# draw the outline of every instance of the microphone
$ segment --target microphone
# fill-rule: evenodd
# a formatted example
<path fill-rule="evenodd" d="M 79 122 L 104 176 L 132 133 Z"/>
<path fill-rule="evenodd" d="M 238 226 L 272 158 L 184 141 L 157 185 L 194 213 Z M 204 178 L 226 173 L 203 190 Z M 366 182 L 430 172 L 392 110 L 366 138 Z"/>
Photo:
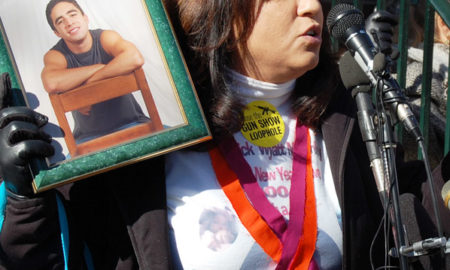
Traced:
<path fill-rule="evenodd" d="M 444 200 L 445 206 L 446 207 L 450 210 L 450 181 L 447 181 L 444 185 L 441 192 L 442 198 Z"/>
<path fill-rule="evenodd" d="M 345 52 L 339 61 L 339 70 L 343 84 L 351 93 L 356 102 L 358 110 L 357 114 L 362 138 L 366 145 L 366 147 L 379 194 L 384 206 L 388 203 L 388 186 L 384 179 L 384 173 L 382 160 L 376 138 L 377 138 L 377 133 L 374 126 L 375 112 L 369 93 L 371 89 L 370 85 L 370 81 L 366 75 L 352 57 L 349 52 Z"/>
<path fill-rule="evenodd" d="M 389 105 L 391 116 L 403 123 L 407 131 L 412 133 L 418 141 L 423 139 L 418 123 L 409 106 L 396 80 L 391 77 L 386 68 L 386 59 L 383 53 L 378 53 L 372 42 L 366 32 L 364 26 L 364 20 L 363 13 L 350 4 L 341 3 L 334 6 L 330 11 L 327 17 L 327 23 L 328 29 L 331 35 L 346 46 L 358 64 L 368 77 L 374 86 L 378 86 L 381 78 L 383 83 L 383 102 Z"/>

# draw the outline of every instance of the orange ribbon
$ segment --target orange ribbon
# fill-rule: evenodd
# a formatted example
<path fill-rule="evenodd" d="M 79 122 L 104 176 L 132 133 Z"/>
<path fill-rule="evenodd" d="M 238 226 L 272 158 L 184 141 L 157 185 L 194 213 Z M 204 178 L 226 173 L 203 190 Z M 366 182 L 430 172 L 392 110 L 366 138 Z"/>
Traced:
<path fill-rule="evenodd" d="M 283 250 L 283 245 L 281 241 L 262 217 L 254 208 L 245 193 L 235 172 L 233 172 L 217 147 L 209 151 L 209 153 L 216 176 L 223 190 L 236 212 L 240 220 L 255 240 L 262 248 L 277 264 L 281 258 Z M 295 254 L 289 265 L 289 269 L 298 269 L 307 270 L 316 267 L 312 259 L 315 249 L 315 245 L 317 237 L 317 219 L 312 166 L 311 157 L 311 144 L 309 132 L 307 132 L 306 184 L 305 205 L 303 223 L 303 231 L 300 238 Z M 301 181 L 301 179 L 296 179 L 296 181 Z"/>

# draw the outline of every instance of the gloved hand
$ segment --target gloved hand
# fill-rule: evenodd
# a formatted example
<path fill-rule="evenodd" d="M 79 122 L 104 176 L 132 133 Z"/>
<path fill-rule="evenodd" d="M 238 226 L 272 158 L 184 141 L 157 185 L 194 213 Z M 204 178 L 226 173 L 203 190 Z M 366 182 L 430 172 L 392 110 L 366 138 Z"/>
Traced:
<path fill-rule="evenodd" d="M 392 45 L 393 41 L 394 29 L 398 22 L 397 18 L 392 14 L 383 10 L 379 10 L 381 11 L 376 11 L 369 15 L 365 22 L 365 29 L 372 41 L 375 47 L 379 49 L 379 51 L 387 55 L 391 55 L 393 52 Z"/>
<path fill-rule="evenodd" d="M 6 187 L 9 191 L 22 196 L 31 196 L 33 192 L 31 184 L 32 178 L 31 172 L 29 166 L 29 162 L 31 158 L 52 156 L 54 152 L 54 148 L 50 145 L 51 137 L 39 128 L 47 123 L 48 118 L 26 107 L 10 107 L 0 111 L 0 165 L 3 175 Z"/>
<path fill-rule="evenodd" d="M 26 107 L 7 107 L 0 110 L 0 167 L 7 190 L 13 194 L 27 197 L 33 195 L 33 190 L 31 185 L 32 177 L 29 162 L 31 158 L 40 157 L 47 157 L 53 155 L 55 149 L 50 144 L 51 139 L 49 135 L 39 129 L 49 121 L 47 117 L 32 110 Z M 2 84 L 0 84 L 0 106 L 4 107 L 8 105 L 6 97 L 10 96 L 10 84 L 4 80 L 10 80 L 2 74 Z"/>

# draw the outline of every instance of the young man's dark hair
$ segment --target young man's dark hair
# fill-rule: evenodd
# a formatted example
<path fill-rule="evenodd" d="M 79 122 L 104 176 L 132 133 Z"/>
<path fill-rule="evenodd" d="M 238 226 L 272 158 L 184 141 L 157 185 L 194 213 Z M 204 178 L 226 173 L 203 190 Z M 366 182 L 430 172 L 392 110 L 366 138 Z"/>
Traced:
<path fill-rule="evenodd" d="M 51 13 L 53 9 L 58 3 L 63 2 L 67 2 L 72 4 L 81 11 L 82 14 L 84 14 L 84 12 L 77 2 L 74 0 L 50 0 L 46 8 L 46 15 L 47 21 L 53 31 L 55 31 L 56 30 L 53 22 L 51 17 Z"/>

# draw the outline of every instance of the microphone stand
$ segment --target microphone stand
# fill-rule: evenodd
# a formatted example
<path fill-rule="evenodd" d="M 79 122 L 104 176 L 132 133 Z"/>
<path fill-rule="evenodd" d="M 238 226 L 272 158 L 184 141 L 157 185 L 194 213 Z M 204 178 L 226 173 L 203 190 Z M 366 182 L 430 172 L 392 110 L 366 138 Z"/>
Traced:
<path fill-rule="evenodd" d="M 380 88 L 385 88 L 381 80 L 376 84 L 377 102 L 376 106 L 379 120 L 379 136 L 381 145 L 380 150 L 383 162 L 385 174 L 385 182 L 389 187 L 387 197 L 391 200 L 392 204 L 388 204 L 388 211 L 390 219 L 393 224 L 392 229 L 396 248 L 399 249 L 406 245 L 406 240 L 404 228 L 400 212 L 398 180 L 397 176 L 395 156 L 395 150 L 396 146 L 394 139 L 390 115 L 386 112 L 382 101 Z M 409 269 L 407 257 L 403 256 L 399 256 L 400 269 L 408 270 Z"/>
<path fill-rule="evenodd" d="M 409 247 L 406 238 L 406 232 L 401 218 L 399 202 L 399 192 L 395 158 L 395 147 L 391 117 L 396 121 L 397 117 L 394 112 L 387 113 L 383 105 L 392 106 L 392 104 L 399 106 L 404 106 L 406 102 L 403 96 L 392 94 L 396 91 L 400 91 L 400 88 L 394 79 L 391 78 L 389 72 L 386 79 L 383 74 L 377 75 L 376 90 L 377 102 L 376 106 L 379 119 L 383 120 L 379 125 L 379 138 L 381 138 L 381 149 L 382 157 L 385 169 L 385 181 L 390 187 L 388 190 L 388 197 L 392 200 L 392 204 L 389 208 L 390 219 L 394 223 L 392 229 L 396 247 L 389 254 L 396 255 L 399 259 L 401 269 L 409 269 L 408 264 L 408 258 L 425 255 L 430 251 L 440 248 L 442 260 L 442 267 L 445 267 L 445 253 L 450 253 L 450 240 L 447 241 L 442 232 L 440 219 L 437 207 L 437 201 L 428 158 L 420 130 L 416 129 L 411 131 L 415 136 L 420 149 L 421 149 L 429 186 L 430 187 L 434 213 L 436 217 L 437 230 L 439 237 L 427 239 L 414 243 Z"/>
<path fill-rule="evenodd" d="M 354 98 L 358 109 L 357 115 L 363 142 L 365 142 L 370 163 L 385 214 L 383 220 L 385 224 L 385 235 L 389 234 L 387 227 L 391 230 L 394 239 L 395 247 L 388 250 L 388 239 L 386 235 L 386 251 L 392 257 L 399 258 L 400 269 L 408 270 L 409 258 L 426 254 L 433 249 L 441 248 L 442 259 L 445 259 L 445 253 L 450 253 L 450 241 L 445 241 L 440 228 L 440 217 L 438 216 L 437 203 L 429 162 L 423 143 L 423 137 L 418 124 L 406 101 L 396 80 L 392 78 L 388 71 L 384 54 L 375 55 L 369 69 L 362 70 L 366 67 L 360 64 L 354 55 L 344 54 L 340 61 L 340 72 L 347 89 L 351 89 Z M 395 151 L 396 147 L 393 125 L 400 121 L 408 132 L 415 137 L 422 151 L 432 198 L 439 234 L 439 238 L 434 238 L 423 240 L 408 246 L 409 242 L 407 238 L 406 229 L 401 217 L 399 186 L 397 177 Z M 371 99 L 369 93 L 375 86 L 375 102 Z M 364 79 L 366 74 L 368 79 Z M 354 74 L 349 76 L 346 74 Z"/>

